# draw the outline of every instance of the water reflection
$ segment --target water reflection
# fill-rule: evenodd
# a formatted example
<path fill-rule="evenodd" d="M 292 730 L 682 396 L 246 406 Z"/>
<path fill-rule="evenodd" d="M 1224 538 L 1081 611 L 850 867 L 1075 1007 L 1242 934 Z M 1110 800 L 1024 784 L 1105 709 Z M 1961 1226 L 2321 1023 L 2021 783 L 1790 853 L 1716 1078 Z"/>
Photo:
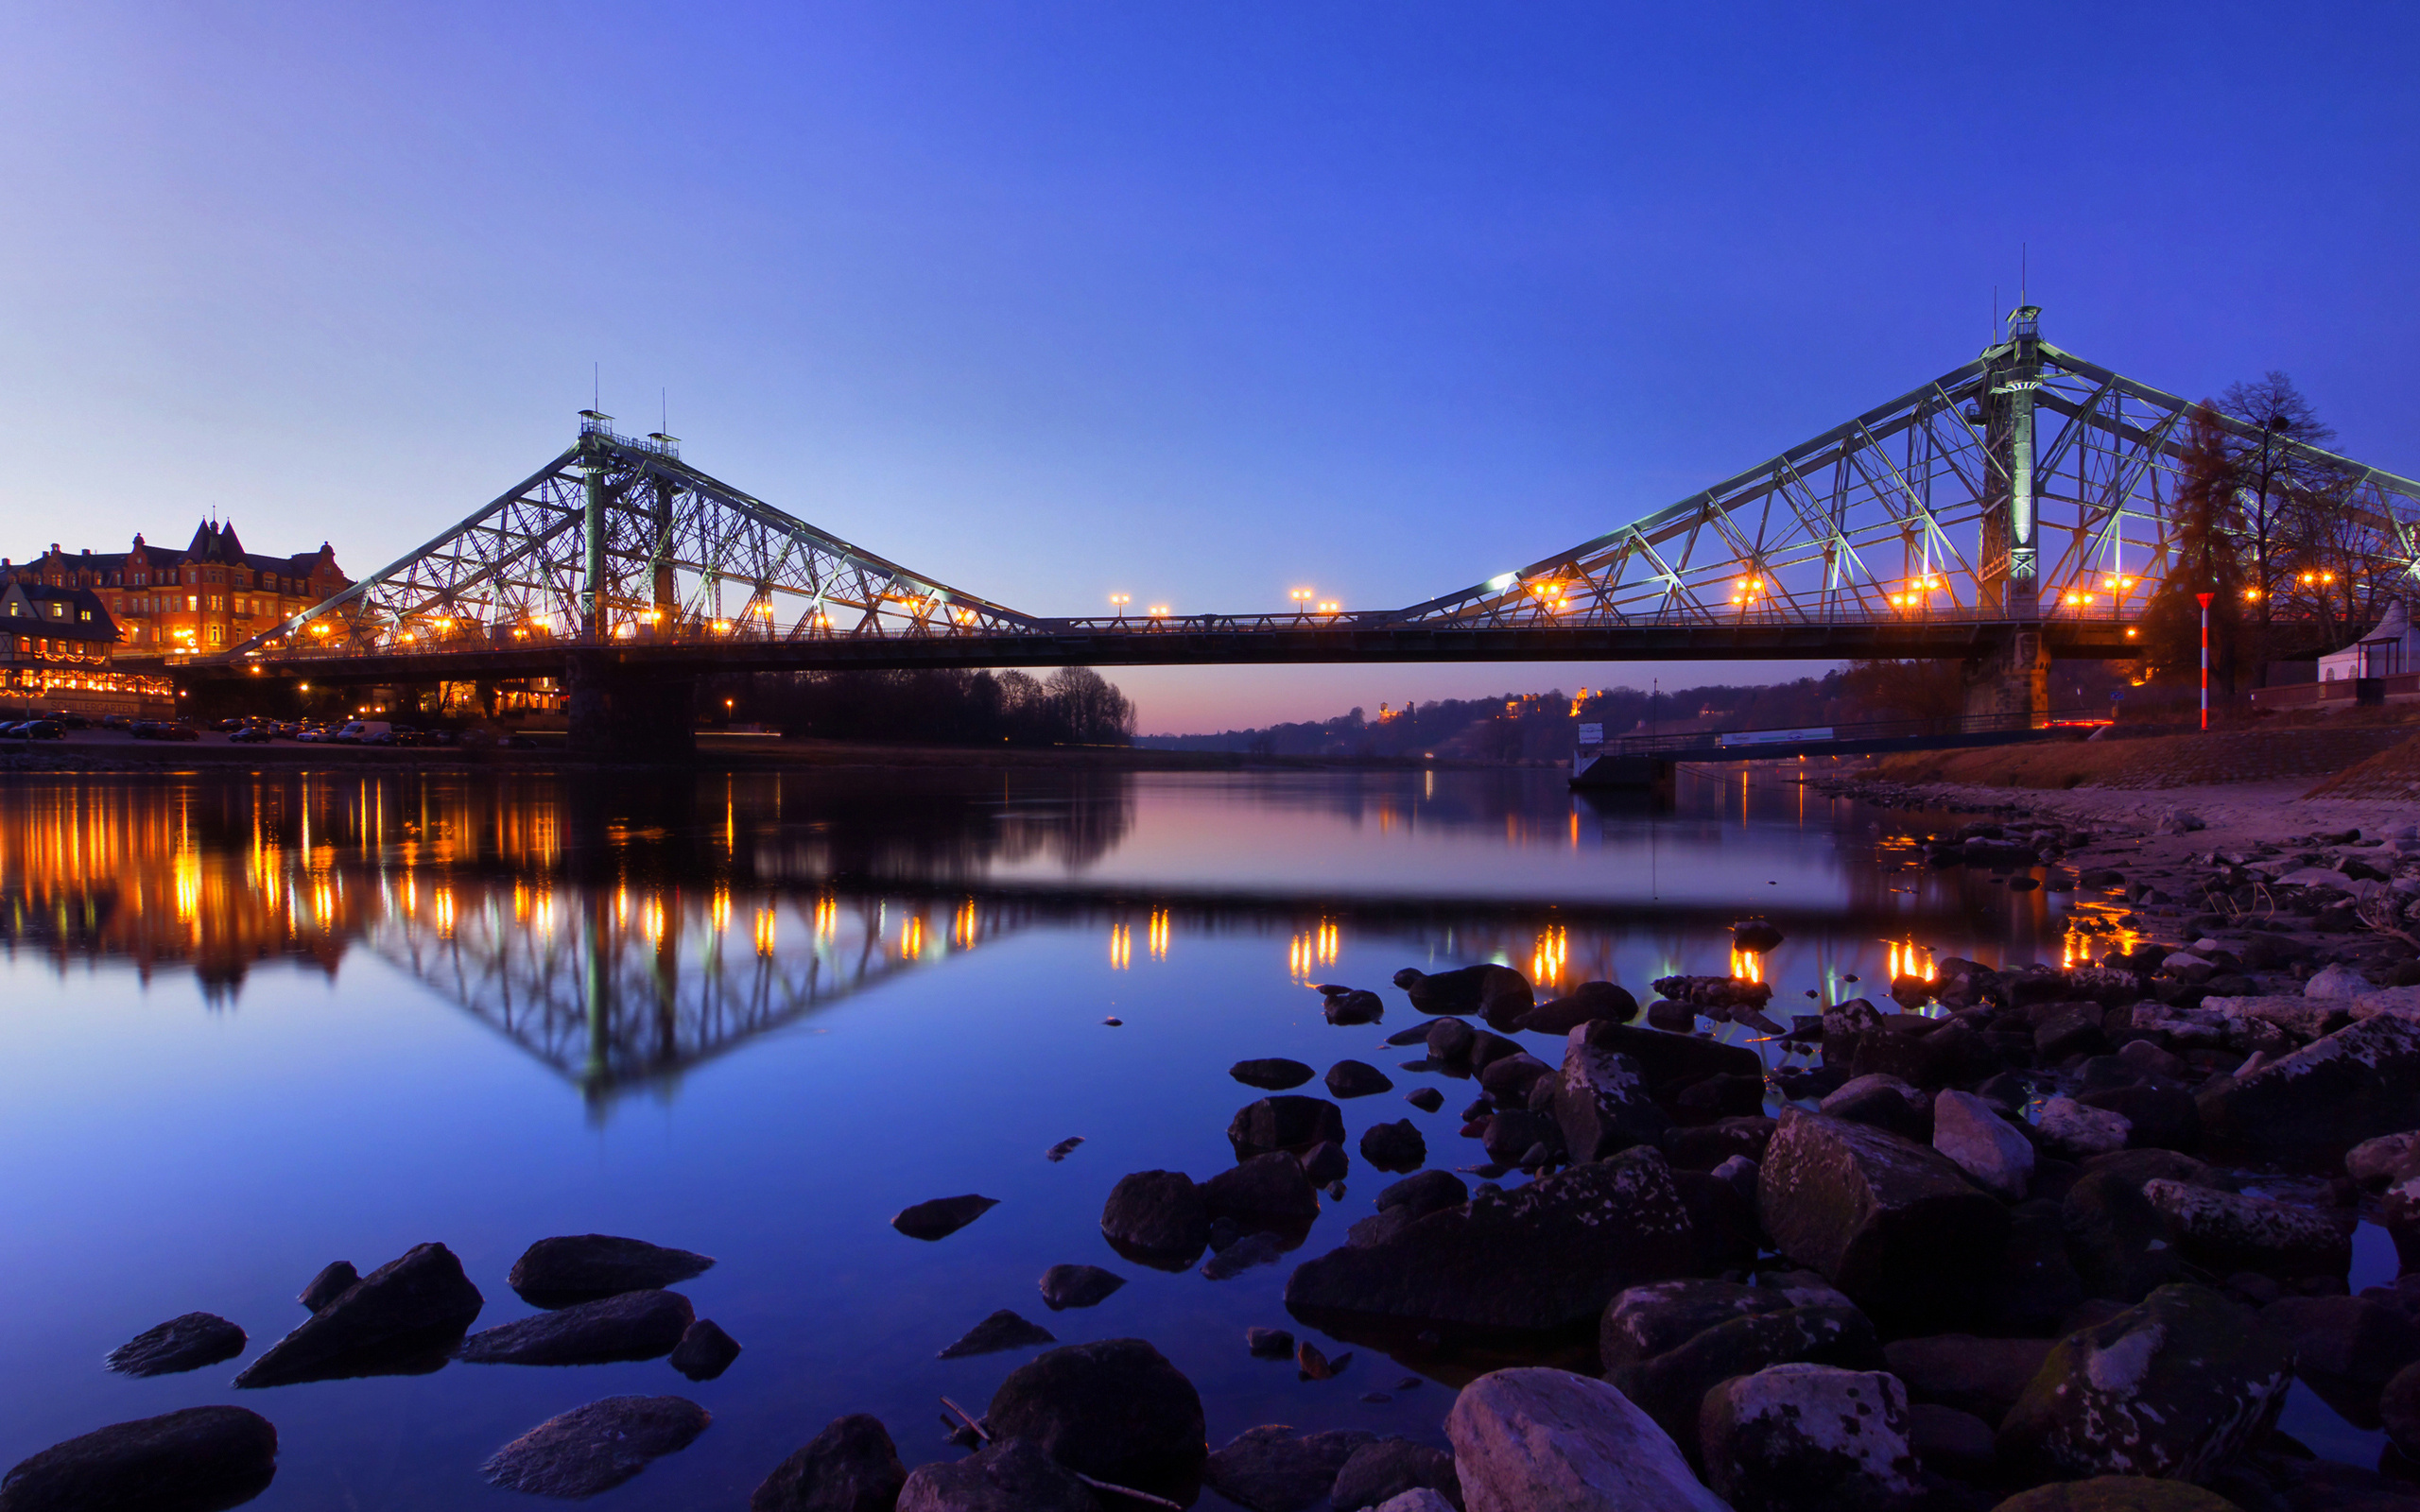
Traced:
<path fill-rule="evenodd" d="M 1855 995 L 1851 978 L 1929 973 L 1934 949 L 1992 960 L 2068 959 L 2107 944 L 2114 919 L 2074 920 L 2048 890 L 1992 892 L 1979 877 L 1932 870 L 1908 835 L 1799 785 L 1751 791 L 1726 777 L 1665 811 L 1571 796 L 1534 774 L 1317 774 L 1305 776 L 757 775 L 637 782 L 592 779 L 295 775 L 232 780 L 44 780 L 0 788 L 0 946 L 67 971 L 106 961 L 192 970 L 214 1006 L 233 1005 L 249 971 L 280 962 L 334 977 L 354 947 L 372 952 L 549 1067 L 600 1109 L 633 1089 L 668 1093 L 689 1069 L 883 982 L 1036 929 L 1095 934 L 1113 971 L 1170 960 L 1189 938 L 1266 936 L 1286 978 L 1305 988 L 1333 979 L 1347 936 L 1385 939 L 1424 966 L 1491 959 L 1524 969 L 1546 997 L 1583 981 L 1724 970 L 1709 940 L 1750 901 L 1793 940 L 1778 957 L 1729 957 L 1734 975 L 1812 974 L 1808 997 Z"/>

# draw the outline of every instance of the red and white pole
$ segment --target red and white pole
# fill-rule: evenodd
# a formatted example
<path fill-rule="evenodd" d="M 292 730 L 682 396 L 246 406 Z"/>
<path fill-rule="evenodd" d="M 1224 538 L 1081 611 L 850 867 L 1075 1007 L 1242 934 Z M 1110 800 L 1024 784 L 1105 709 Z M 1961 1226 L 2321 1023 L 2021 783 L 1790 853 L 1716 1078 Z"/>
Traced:
<path fill-rule="evenodd" d="M 2207 593 L 2196 594 L 2201 610 L 2201 685 L 2200 728 L 2205 732 L 2209 727 L 2210 620 L 2209 612 L 2214 594 Z"/>

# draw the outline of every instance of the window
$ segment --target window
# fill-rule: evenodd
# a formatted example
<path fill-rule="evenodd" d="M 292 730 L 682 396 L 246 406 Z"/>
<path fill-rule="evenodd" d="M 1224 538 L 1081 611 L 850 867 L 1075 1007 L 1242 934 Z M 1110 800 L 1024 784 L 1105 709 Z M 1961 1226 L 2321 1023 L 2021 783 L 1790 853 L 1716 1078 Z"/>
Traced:
<path fill-rule="evenodd" d="M 198 611 L 199 605 L 199 599 L 198 595 L 187 594 L 186 599 L 186 609 L 188 612 Z"/>
<path fill-rule="evenodd" d="M 80 610 L 78 612 L 78 620 L 84 622 L 90 622 L 92 619 L 92 611 L 88 610 Z"/>
<path fill-rule="evenodd" d="M 55 601 L 51 605 L 52 617 L 64 619 L 65 615 L 65 604 Z"/>
<path fill-rule="evenodd" d="M 208 643 L 215 645 L 221 643 L 221 627 L 214 624 L 208 627 Z"/>

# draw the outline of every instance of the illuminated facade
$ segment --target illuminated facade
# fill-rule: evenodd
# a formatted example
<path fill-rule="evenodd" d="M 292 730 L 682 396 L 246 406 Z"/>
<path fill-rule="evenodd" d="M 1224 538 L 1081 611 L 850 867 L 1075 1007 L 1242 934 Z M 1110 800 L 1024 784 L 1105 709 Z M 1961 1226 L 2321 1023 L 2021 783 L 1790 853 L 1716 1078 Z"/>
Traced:
<path fill-rule="evenodd" d="M 203 521 L 183 551 L 151 545 L 138 533 L 127 553 L 65 552 L 56 541 L 40 557 L 20 565 L 0 558 L 0 578 L 44 587 L 92 591 L 118 626 L 120 655 L 148 658 L 185 652 L 211 652 L 240 643 L 350 586 L 326 541 L 315 551 L 284 558 L 246 552 L 233 526 Z"/>

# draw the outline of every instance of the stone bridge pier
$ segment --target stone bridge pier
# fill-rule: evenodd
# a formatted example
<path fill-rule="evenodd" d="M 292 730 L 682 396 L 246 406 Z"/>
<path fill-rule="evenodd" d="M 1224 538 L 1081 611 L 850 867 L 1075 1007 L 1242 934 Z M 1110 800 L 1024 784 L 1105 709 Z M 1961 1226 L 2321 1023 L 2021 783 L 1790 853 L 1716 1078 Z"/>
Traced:
<path fill-rule="evenodd" d="M 571 654 L 566 670 L 567 745 L 573 752 L 584 755 L 662 761 L 687 760 L 695 756 L 695 680 L 689 671 L 658 672 L 629 667 L 611 651 L 583 651 Z"/>
<path fill-rule="evenodd" d="M 2019 627 L 1996 646 L 1963 662 L 1962 672 L 1964 695 L 1963 712 L 1969 718 L 2022 716 L 2029 727 L 2045 724 L 2049 711 L 2049 647 L 2038 624 Z"/>

